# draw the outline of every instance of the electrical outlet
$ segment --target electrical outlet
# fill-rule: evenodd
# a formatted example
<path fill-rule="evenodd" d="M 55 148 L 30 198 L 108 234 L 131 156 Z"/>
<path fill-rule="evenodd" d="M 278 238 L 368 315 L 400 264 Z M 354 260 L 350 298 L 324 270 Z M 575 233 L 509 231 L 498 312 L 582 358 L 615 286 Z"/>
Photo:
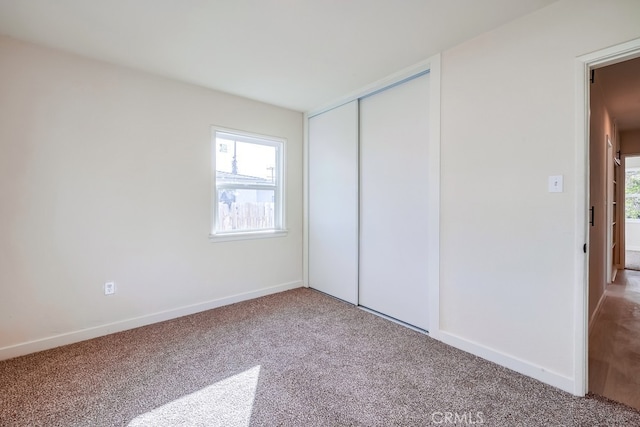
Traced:
<path fill-rule="evenodd" d="M 104 285 L 104 294 L 106 295 L 110 295 L 115 294 L 115 283 L 113 282 L 106 282 Z"/>

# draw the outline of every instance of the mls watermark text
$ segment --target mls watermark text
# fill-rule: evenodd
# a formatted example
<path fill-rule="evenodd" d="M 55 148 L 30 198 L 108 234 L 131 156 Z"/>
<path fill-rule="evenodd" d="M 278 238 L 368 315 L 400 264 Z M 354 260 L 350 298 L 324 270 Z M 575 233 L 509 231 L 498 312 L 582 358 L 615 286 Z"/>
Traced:
<path fill-rule="evenodd" d="M 484 414 L 481 412 L 471 412 L 473 411 L 464 412 L 436 411 L 431 414 L 432 423 L 438 425 L 480 425 L 484 424 L 485 420 Z"/>

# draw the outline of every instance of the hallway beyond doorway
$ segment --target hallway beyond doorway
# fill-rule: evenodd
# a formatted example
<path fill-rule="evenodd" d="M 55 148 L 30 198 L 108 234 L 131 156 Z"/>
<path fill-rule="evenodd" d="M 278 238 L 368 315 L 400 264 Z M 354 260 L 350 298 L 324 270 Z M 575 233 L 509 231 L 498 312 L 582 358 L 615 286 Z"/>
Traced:
<path fill-rule="evenodd" d="M 616 280 L 606 290 L 589 335 L 590 342 L 589 349 L 589 376 L 590 392 L 626 404 L 640 410 L 640 271 L 623 270 L 618 273 Z"/>

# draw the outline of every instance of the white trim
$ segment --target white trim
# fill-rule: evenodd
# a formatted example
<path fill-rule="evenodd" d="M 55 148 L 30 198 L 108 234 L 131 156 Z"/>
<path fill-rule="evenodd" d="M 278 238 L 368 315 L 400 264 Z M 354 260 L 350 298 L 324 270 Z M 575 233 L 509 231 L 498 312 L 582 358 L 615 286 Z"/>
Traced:
<path fill-rule="evenodd" d="M 583 55 L 577 58 L 578 62 L 585 64 L 586 68 L 598 68 L 624 61 L 640 57 L 640 38 L 639 38 L 614 46 Z"/>
<path fill-rule="evenodd" d="M 447 344 L 517 372 L 573 394 L 574 386 L 574 381 L 570 378 L 554 372 L 550 371 L 545 368 L 490 348 L 480 344 L 465 339 L 448 332 L 440 332 L 439 336 L 439 340 Z"/>
<path fill-rule="evenodd" d="M 284 237 L 288 236 L 288 230 L 281 230 L 264 230 L 241 232 L 224 233 L 216 234 L 210 234 L 208 239 L 212 242 L 221 242 L 241 240 L 249 240 L 269 238 Z"/>
<path fill-rule="evenodd" d="M 98 326 L 52 336 L 5 347 L 0 348 L 0 360 L 3 360 L 28 354 L 70 344 L 155 323 L 177 318 L 235 303 L 285 291 L 303 286 L 299 280 L 274 286 L 217 299 L 180 307 L 120 321 L 105 324 Z"/>
<path fill-rule="evenodd" d="M 626 251 L 640 251 L 640 246 L 638 246 L 626 245 L 625 248 Z"/>
<path fill-rule="evenodd" d="M 243 240 L 257 238 L 286 236 L 286 168 L 288 163 L 287 156 L 287 138 L 255 133 L 211 125 L 211 150 L 210 154 L 211 168 L 211 218 L 210 241 L 220 241 Z M 217 233 L 218 223 L 218 188 L 216 178 L 217 133 L 223 134 L 227 137 L 238 137 L 238 141 L 274 147 L 276 151 L 276 166 L 277 170 L 276 183 L 271 186 L 265 186 L 265 189 L 273 189 L 275 196 L 274 208 L 275 212 L 274 224 L 275 228 L 267 230 L 251 230 L 223 232 Z M 232 183 L 228 187 L 236 187 Z M 250 190 L 252 186 L 244 186 Z M 231 235 L 238 236 L 231 239 Z"/>
<path fill-rule="evenodd" d="M 231 135 L 237 135 L 246 138 L 246 142 L 258 143 L 258 144 L 266 142 L 274 141 L 279 142 L 286 144 L 288 139 L 281 137 L 272 135 L 246 131 L 230 128 L 225 127 L 217 125 L 211 125 L 212 132 L 212 136 L 215 137 L 215 132 L 217 131 Z"/>
<path fill-rule="evenodd" d="M 440 59 L 440 53 L 427 59 L 390 75 L 352 92 L 332 102 L 326 104 L 320 107 L 307 112 L 307 119 L 350 102 L 360 99 L 380 90 L 398 83 L 408 78 L 413 77 L 430 69 L 433 61 L 437 62 L 439 67 Z"/>
<path fill-rule="evenodd" d="M 440 329 L 439 324 L 439 317 L 440 253 L 440 189 L 441 137 L 440 133 L 441 117 L 441 56 L 438 54 L 430 58 L 430 120 L 429 153 L 428 166 L 429 170 L 428 187 L 428 204 L 433 207 L 427 215 L 427 228 L 429 237 L 427 266 L 428 270 L 428 299 L 429 321 L 429 335 L 439 340 Z"/>
<path fill-rule="evenodd" d="M 576 395 L 581 396 L 585 395 L 588 391 L 588 298 L 589 279 L 588 274 L 588 256 L 583 253 L 582 246 L 585 242 L 589 245 L 589 237 L 587 217 L 589 197 L 589 158 L 588 154 L 589 134 L 589 99 L 588 80 L 587 76 L 590 70 L 634 58 L 640 57 L 640 38 L 631 41 L 584 55 L 576 58 L 575 67 L 575 110 L 576 154 L 575 163 L 576 171 L 575 204 L 576 208 L 575 215 L 576 255 L 574 259 L 575 267 L 574 300 L 574 375 L 573 388 L 569 391 Z"/>
<path fill-rule="evenodd" d="M 309 287 L 309 133 L 309 118 L 307 113 L 303 113 L 303 118 L 303 219 L 303 248 L 302 252 L 303 274 L 303 282 L 305 287 Z"/>
<path fill-rule="evenodd" d="M 576 141 L 575 146 L 576 152 L 575 167 L 576 171 L 575 206 L 575 244 L 576 249 L 574 261 L 575 276 L 574 289 L 573 321 L 574 325 L 573 367 L 574 385 L 572 393 L 578 396 L 584 396 L 588 391 L 588 322 L 589 304 L 588 295 L 589 281 L 588 268 L 589 264 L 588 249 L 586 254 L 582 248 L 585 243 L 590 248 L 588 221 L 587 217 L 589 201 L 589 166 L 588 145 L 589 125 L 588 72 L 588 66 L 578 59 L 575 64 L 575 123 Z"/>

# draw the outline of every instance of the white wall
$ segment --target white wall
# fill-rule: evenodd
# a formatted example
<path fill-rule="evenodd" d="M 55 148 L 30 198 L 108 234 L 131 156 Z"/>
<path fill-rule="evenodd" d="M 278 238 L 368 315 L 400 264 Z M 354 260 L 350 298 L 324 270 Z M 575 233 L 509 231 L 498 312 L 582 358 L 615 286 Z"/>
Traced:
<path fill-rule="evenodd" d="M 581 161 L 576 141 L 575 108 L 575 69 L 577 56 L 640 37 L 640 1 L 571 0 L 562 1 L 444 52 L 442 56 L 441 220 L 440 325 L 443 339 L 482 354 L 568 390 L 573 388 L 576 373 L 574 346 L 580 338 L 574 332 L 575 307 L 574 288 L 580 266 L 574 262 L 582 236 L 576 236 L 577 192 L 585 190 L 584 177 L 576 177 L 576 164 Z M 564 175 L 565 192 L 547 193 L 547 177 L 556 174 Z"/>
<path fill-rule="evenodd" d="M 19 42 L 0 37 L 0 251 L 0 359 L 253 296 L 301 285 L 302 271 L 302 114 L 284 109 Z M 281 238 L 219 243 L 209 243 L 211 200 L 211 124 L 230 128 L 287 138 L 286 195 L 289 236 Z M 101 287 L 108 280 L 115 280 L 118 294 L 106 298 Z"/>

